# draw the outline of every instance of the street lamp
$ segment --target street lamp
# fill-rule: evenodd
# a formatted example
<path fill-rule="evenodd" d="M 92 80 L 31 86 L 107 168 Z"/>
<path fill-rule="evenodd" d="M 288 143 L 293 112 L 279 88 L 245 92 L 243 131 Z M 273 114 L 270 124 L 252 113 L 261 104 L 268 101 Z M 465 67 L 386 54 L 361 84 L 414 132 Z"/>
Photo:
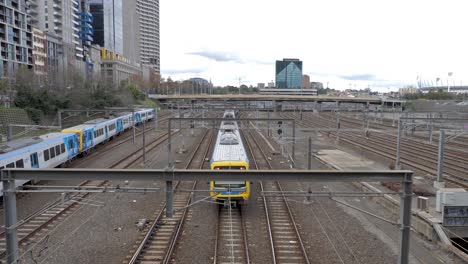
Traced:
<path fill-rule="evenodd" d="M 452 76 L 453 72 L 448 72 L 447 85 L 448 89 L 448 93 L 450 93 L 450 77 Z"/>

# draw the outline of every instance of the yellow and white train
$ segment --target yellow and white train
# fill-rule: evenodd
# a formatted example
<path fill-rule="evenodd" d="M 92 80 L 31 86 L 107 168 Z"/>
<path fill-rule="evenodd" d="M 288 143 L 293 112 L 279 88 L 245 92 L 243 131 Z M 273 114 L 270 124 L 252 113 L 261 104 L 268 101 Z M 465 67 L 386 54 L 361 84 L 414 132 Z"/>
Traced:
<path fill-rule="evenodd" d="M 211 170 L 249 170 L 249 161 L 240 135 L 238 126 L 236 121 L 232 120 L 227 120 L 222 122 L 217 137 L 212 157 L 210 161 Z M 210 195 L 217 201 L 226 204 L 231 204 L 235 203 L 242 204 L 248 200 L 250 195 L 250 181 L 217 181 L 215 180 L 210 182 Z M 235 118 L 235 114 L 234 111 L 226 111 L 223 116 L 223 118 L 228 119 Z"/>

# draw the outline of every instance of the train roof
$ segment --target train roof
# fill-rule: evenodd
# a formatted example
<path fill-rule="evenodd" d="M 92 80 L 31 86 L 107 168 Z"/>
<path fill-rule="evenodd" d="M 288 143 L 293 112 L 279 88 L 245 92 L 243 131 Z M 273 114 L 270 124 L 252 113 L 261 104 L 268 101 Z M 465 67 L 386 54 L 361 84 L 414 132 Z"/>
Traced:
<path fill-rule="evenodd" d="M 65 137 L 75 134 L 71 133 L 62 133 L 56 132 L 58 133 L 51 133 L 44 135 L 34 137 L 24 138 L 16 140 L 10 141 L 0 145 L 0 160 L 1 160 L 29 151 L 39 148 L 52 143 L 61 141 Z"/>
<path fill-rule="evenodd" d="M 233 110 L 226 110 L 223 115 L 223 118 L 235 118 L 235 111 Z"/>
<path fill-rule="evenodd" d="M 79 125 L 78 125 L 71 127 L 63 129 L 62 131 L 73 130 L 85 130 L 91 128 L 92 128 L 95 126 L 91 124 L 81 124 Z"/>
<path fill-rule="evenodd" d="M 226 161 L 244 161 L 248 162 L 247 154 L 246 154 L 244 146 L 238 130 L 236 130 L 232 133 L 230 132 L 224 133 L 223 131 L 219 131 L 211 162 Z"/>
<path fill-rule="evenodd" d="M 112 121 L 113 121 L 117 118 L 115 117 L 111 117 L 113 118 L 101 118 L 90 120 L 85 122 L 84 124 L 90 124 L 94 125 L 98 124 L 105 123 Z"/>

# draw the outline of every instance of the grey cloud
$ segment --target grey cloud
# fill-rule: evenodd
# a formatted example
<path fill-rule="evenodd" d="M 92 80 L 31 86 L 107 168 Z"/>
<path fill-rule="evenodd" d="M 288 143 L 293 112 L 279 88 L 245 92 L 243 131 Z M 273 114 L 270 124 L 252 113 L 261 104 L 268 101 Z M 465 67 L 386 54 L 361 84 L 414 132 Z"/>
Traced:
<path fill-rule="evenodd" d="M 162 70 L 162 73 L 166 75 L 177 74 L 198 74 L 203 72 L 207 70 L 206 68 L 193 68 L 189 69 L 174 69 Z"/>
<path fill-rule="evenodd" d="M 212 60 L 220 62 L 227 62 L 231 61 L 240 63 L 244 63 L 242 59 L 236 54 L 230 52 L 210 51 L 197 51 L 195 52 L 191 52 L 187 53 L 187 54 L 199 56 Z"/>
<path fill-rule="evenodd" d="M 349 75 L 341 75 L 337 76 L 339 77 L 346 80 L 354 80 L 375 81 L 379 81 L 379 79 L 373 74 L 353 74 Z"/>

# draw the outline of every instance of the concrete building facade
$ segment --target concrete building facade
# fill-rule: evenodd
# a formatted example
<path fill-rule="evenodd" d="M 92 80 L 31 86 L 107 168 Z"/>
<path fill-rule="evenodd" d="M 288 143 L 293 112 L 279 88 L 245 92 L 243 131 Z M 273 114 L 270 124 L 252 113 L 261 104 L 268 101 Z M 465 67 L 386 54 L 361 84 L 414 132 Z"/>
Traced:
<path fill-rule="evenodd" d="M 39 29 L 33 28 L 33 57 L 34 73 L 39 76 L 45 76 L 47 73 L 47 65 L 46 67 L 47 59 L 47 38 L 45 33 Z"/>
<path fill-rule="evenodd" d="M 92 65 L 93 66 L 89 69 L 87 79 L 89 80 L 96 81 L 100 81 L 101 79 L 101 67 L 102 61 L 101 52 L 102 52 L 100 47 L 96 45 L 92 45 L 89 49 L 88 56 L 89 61 Z"/>
<path fill-rule="evenodd" d="M 125 37 L 123 44 L 123 54 L 125 57 L 138 63 L 140 63 L 140 15 L 137 9 L 137 1 L 123 1 L 123 33 Z"/>
<path fill-rule="evenodd" d="M 101 66 L 101 77 L 105 82 L 113 84 L 115 86 L 119 85 L 123 81 L 131 79 L 134 76 L 138 76 L 142 75 L 142 72 L 140 64 L 135 63 L 125 58 L 121 55 L 117 53 L 103 49 L 101 51 L 101 57 L 102 61 Z"/>
<path fill-rule="evenodd" d="M 137 10 L 140 16 L 140 59 L 142 64 L 150 67 L 154 69 L 157 73 L 160 73 L 160 37 L 159 14 L 159 0 L 137 0 Z"/>
<path fill-rule="evenodd" d="M 302 75 L 302 84 L 301 88 L 305 88 L 307 89 L 311 87 L 310 81 L 310 77 L 307 75 Z"/>
<path fill-rule="evenodd" d="M 30 18 L 27 4 L 25 0 L 18 0 L 16 1 L 1 1 L 0 4 L 0 57 L 0 76 L 12 76 L 21 67 L 33 68 L 33 43 L 32 28 L 30 22 Z"/>

